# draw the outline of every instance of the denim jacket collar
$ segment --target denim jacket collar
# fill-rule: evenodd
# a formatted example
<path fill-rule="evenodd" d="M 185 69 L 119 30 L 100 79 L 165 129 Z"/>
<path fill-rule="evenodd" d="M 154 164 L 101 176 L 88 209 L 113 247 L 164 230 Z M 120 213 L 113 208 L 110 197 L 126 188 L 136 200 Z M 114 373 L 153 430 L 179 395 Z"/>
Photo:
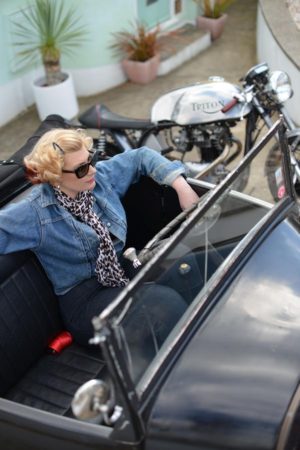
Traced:
<path fill-rule="evenodd" d="M 41 201 L 41 205 L 44 209 L 45 208 L 51 205 L 57 204 L 56 198 L 54 192 L 54 191 L 51 185 L 47 183 L 44 183 L 41 190 L 40 195 Z"/>

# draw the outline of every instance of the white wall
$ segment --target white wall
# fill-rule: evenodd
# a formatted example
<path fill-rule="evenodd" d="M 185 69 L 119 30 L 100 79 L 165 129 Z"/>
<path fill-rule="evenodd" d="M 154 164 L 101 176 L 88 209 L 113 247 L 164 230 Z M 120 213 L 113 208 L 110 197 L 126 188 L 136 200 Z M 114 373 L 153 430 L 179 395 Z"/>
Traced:
<path fill-rule="evenodd" d="M 114 87 L 126 81 L 126 77 L 121 67 L 121 64 L 118 63 L 105 66 L 87 69 L 74 69 L 69 71 L 72 73 L 75 89 L 77 96 L 81 97 L 93 95 L 105 91 Z"/>
<path fill-rule="evenodd" d="M 0 127 L 11 120 L 34 103 L 34 98 L 32 88 L 33 81 L 43 75 L 43 68 L 28 73 L 19 78 L 10 81 L 3 85 L 0 85 Z M 127 81 L 119 63 L 92 69 L 78 69 L 68 70 L 72 73 L 75 89 L 77 96 L 90 96 L 105 91 Z"/>
<path fill-rule="evenodd" d="M 267 62 L 271 70 L 282 70 L 288 73 L 291 80 L 294 92 L 293 97 L 286 102 L 286 107 L 294 122 L 298 125 L 300 125 L 300 72 L 298 68 L 284 52 L 270 30 L 259 5 L 258 4 L 257 23 L 257 56 L 258 62 Z"/>
<path fill-rule="evenodd" d="M 33 93 L 31 89 L 31 84 L 33 80 L 41 75 L 42 71 L 32 71 L 21 77 L 8 82 L 6 84 L 0 85 L 0 126 L 6 123 L 10 120 L 17 116 L 20 112 L 25 110 L 34 103 Z"/>

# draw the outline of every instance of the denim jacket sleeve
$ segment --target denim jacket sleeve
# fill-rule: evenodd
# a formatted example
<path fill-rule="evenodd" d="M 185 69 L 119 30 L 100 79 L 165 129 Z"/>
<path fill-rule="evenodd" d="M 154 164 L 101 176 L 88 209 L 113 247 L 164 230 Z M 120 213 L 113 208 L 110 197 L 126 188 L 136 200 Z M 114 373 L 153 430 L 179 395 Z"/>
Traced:
<path fill-rule="evenodd" d="M 185 169 L 182 163 L 178 161 L 170 161 L 156 151 L 146 147 L 142 147 L 138 149 L 131 150 L 115 156 L 109 160 L 98 163 L 96 167 L 100 176 L 108 177 L 109 181 L 113 184 L 116 191 L 120 196 L 124 195 L 131 184 L 137 182 L 142 175 L 149 176 L 158 183 L 161 184 L 171 185 L 178 176 L 185 173 Z"/>
<path fill-rule="evenodd" d="M 14 203 L 0 210 L 0 254 L 4 254 L 27 249 L 34 249 L 39 245 L 41 238 L 40 234 L 41 234 L 40 228 L 36 211 L 27 200 L 21 200 L 20 202 Z"/>

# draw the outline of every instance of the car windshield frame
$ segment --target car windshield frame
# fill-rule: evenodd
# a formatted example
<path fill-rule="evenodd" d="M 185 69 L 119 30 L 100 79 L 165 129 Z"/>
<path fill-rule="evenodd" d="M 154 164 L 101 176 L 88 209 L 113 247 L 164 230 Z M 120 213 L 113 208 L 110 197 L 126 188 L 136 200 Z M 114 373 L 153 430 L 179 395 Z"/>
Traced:
<path fill-rule="evenodd" d="M 251 197 L 251 201 L 271 208 L 266 214 L 245 236 L 226 259 L 226 273 L 230 275 L 242 257 L 250 248 L 259 243 L 269 226 L 280 221 L 284 213 L 295 204 L 296 196 L 293 185 L 289 151 L 283 121 L 281 117 L 270 129 L 267 133 L 247 154 L 233 171 L 218 185 L 214 187 L 196 207 L 186 213 L 186 218 L 163 246 L 140 271 L 111 304 L 97 317 L 93 321 L 95 332 L 93 343 L 101 346 L 113 383 L 117 384 L 117 389 L 122 398 L 124 406 L 138 434 L 143 434 L 143 422 L 140 414 L 149 396 L 155 387 L 157 379 L 168 373 L 168 367 L 173 355 L 178 351 L 179 346 L 184 347 L 188 337 L 193 333 L 194 328 L 200 317 L 210 305 L 211 298 L 218 290 L 222 276 L 218 269 L 207 284 L 207 288 L 199 293 L 200 300 L 189 308 L 188 321 L 186 316 L 178 321 L 181 326 L 175 337 L 172 331 L 161 348 L 158 355 L 136 385 L 130 376 L 120 344 L 118 327 L 130 303 L 130 299 L 146 278 L 150 270 L 164 258 L 205 214 L 222 195 L 231 190 L 230 195 L 239 195 L 245 198 L 250 197 L 244 194 L 236 194 L 230 188 L 243 169 L 247 167 L 257 155 L 274 136 L 278 139 L 283 156 L 283 176 L 286 195 L 273 207 L 269 204 Z"/>

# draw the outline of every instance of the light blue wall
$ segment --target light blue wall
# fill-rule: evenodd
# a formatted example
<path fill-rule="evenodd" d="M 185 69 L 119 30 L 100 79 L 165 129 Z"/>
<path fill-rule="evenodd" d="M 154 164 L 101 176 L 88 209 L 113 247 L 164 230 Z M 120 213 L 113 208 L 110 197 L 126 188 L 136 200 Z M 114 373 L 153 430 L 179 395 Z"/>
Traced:
<path fill-rule="evenodd" d="M 63 0 L 65 4 L 75 5 L 79 15 L 87 26 L 89 31 L 87 36 L 87 40 L 78 48 L 72 57 L 62 56 L 62 66 L 67 69 L 85 69 L 99 67 L 111 64 L 117 60 L 108 47 L 112 39 L 112 32 L 128 29 L 137 18 L 138 11 L 141 4 L 147 0 Z M 15 13 L 20 9 L 32 4 L 34 0 L 0 0 L 0 86 L 23 75 L 26 71 L 17 67 L 17 58 L 15 54 L 16 51 L 11 42 L 10 21 L 10 15 Z M 185 20 L 194 20 L 196 15 L 196 3 L 192 0 L 183 0 L 183 11 L 181 18 Z M 170 3 L 170 0 L 159 0 L 163 5 L 164 11 Z M 152 22 L 151 9 L 149 6 L 149 24 Z"/>
<path fill-rule="evenodd" d="M 170 19 L 172 19 L 171 14 L 171 10 L 174 3 L 173 0 L 157 0 L 151 4 L 147 5 L 147 0 L 137 0 L 137 6 L 138 16 L 141 21 L 150 27 L 154 27 L 161 23 Z M 187 21 L 194 20 L 197 14 L 197 5 L 194 1 L 190 0 L 182 0 L 182 12 L 180 15 L 181 19 Z"/>
<path fill-rule="evenodd" d="M 183 0 L 184 6 L 184 12 L 186 20 L 195 20 L 195 18 L 199 13 L 199 8 L 197 4 L 193 0 L 189 1 Z"/>
<path fill-rule="evenodd" d="M 148 26 L 153 27 L 157 26 L 160 22 L 166 21 L 170 19 L 170 8 L 169 1 L 163 0 L 157 0 L 151 4 L 147 5 L 147 0 L 139 0 L 138 3 L 138 14 L 139 18 L 142 22 L 147 24 Z"/>
<path fill-rule="evenodd" d="M 17 11 L 26 4 L 24 0 L 1 0 L 0 7 L 0 62 L 1 60 L 0 69 L 0 83 L 1 85 L 21 75 L 15 74 L 12 69 L 14 64 L 13 59 L 13 54 L 10 36 L 9 21 L 9 16 Z"/>
<path fill-rule="evenodd" d="M 111 33 L 118 31 L 122 28 L 125 27 L 134 20 L 135 0 L 66 0 L 72 3 L 77 3 L 79 8 L 82 12 L 82 20 L 88 25 L 89 33 L 86 41 L 78 51 L 79 58 L 67 58 L 61 60 L 66 64 L 68 68 L 86 68 L 97 67 L 112 63 L 115 59 L 112 54 L 112 51 L 108 48 L 112 38 Z"/>
<path fill-rule="evenodd" d="M 67 68 L 87 68 L 96 67 L 111 63 L 112 59 L 112 55 L 108 47 L 112 32 L 119 30 L 121 24 L 127 24 L 132 20 L 135 0 L 116 0 L 112 1 L 102 0 L 64 0 L 65 4 L 75 5 L 79 15 L 82 19 L 83 23 L 87 24 L 88 32 L 85 43 L 79 47 L 72 57 L 68 57 L 62 56 L 62 65 Z M 27 0 L 1 0 L 0 7 L 0 85 L 4 84 L 10 80 L 21 76 L 25 70 L 15 70 L 15 50 L 11 43 L 10 22 L 10 15 L 16 13 L 19 9 L 28 5 Z"/>

